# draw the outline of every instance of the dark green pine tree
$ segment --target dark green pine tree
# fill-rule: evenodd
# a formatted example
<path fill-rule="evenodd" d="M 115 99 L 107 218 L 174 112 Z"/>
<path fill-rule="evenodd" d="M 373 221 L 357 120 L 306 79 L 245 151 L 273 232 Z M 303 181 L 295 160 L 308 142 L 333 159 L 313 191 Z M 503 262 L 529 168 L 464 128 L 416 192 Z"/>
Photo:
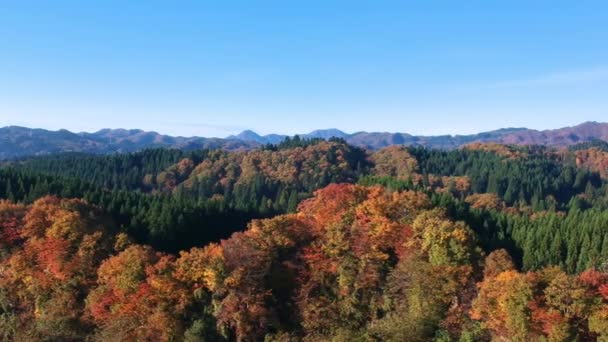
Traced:
<path fill-rule="evenodd" d="M 292 190 L 289 197 L 287 209 L 288 212 L 295 212 L 299 203 L 298 192 L 294 190 Z"/>

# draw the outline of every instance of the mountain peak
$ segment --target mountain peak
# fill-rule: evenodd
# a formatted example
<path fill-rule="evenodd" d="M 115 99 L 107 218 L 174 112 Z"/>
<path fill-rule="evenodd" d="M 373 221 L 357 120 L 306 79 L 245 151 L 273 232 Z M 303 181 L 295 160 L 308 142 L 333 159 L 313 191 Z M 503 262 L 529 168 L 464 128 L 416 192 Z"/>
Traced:
<path fill-rule="evenodd" d="M 344 138 L 348 137 L 348 134 L 338 129 L 332 128 L 328 129 L 325 129 L 315 130 L 304 136 L 307 138 L 316 138 L 329 139 L 333 137 L 340 138 Z"/>
<path fill-rule="evenodd" d="M 264 138 L 255 132 L 251 130 L 245 130 L 235 136 L 229 136 L 228 139 L 234 139 L 246 141 L 252 141 L 260 143 L 264 143 Z"/>

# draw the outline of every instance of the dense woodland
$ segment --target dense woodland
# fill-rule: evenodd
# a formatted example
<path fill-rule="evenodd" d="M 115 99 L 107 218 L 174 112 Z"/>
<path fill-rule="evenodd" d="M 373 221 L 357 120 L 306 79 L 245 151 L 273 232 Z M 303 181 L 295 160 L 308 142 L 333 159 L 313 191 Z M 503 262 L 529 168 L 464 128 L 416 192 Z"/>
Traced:
<path fill-rule="evenodd" d="M 187 152 L 161 149 L 114 155 L 65 154 L 16 160 L 0 169 L 0 308 L 0 337 L 5 340 L 74 341 L 471 341 L 608 341 L 608 148 L 601 141 L 563 149 L 476 144 L 452 151 L 396 146 L 369 152 L 340 140 L 306 140 L 297 138 L 249 151 L 196 150 Z"/>

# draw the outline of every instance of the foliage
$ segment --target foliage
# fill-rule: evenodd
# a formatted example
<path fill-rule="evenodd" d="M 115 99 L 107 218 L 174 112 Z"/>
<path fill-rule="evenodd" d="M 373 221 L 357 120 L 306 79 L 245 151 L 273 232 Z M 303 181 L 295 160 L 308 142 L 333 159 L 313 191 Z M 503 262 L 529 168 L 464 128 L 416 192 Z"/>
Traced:
<path fill-rule="evenodd" d="M 347 145 L 342 141 L 295 141 L 248 152 L 198 151 L 186 154 L 178 151 L 151 150 L 136 154 L 109 156 L 68 155 L 24 161 L 0 170 L 0 252 L 0 338 L 5 340 L 244 341 L 403 341 L 588 341 L 608 339 L 608 199 L 608 184 L 586 161 L 577 163 L 576 156 L 589 151 L 556 151 L 543 148 L 477 145 L 454 151 L 394 147 L 371 153 Z"/>

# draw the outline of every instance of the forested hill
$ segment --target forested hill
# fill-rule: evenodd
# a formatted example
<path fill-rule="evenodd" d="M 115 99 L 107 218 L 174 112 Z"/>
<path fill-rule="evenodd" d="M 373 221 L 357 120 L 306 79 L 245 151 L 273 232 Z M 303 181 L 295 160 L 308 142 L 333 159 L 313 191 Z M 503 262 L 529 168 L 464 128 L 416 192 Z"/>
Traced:
<path fill-rule="evenodd" d="M 602 341 L 608 338 L 608 190 L 606 145 L 596 141 L 564 149 L 479 143 L 451 150 L 393 146 L 375 151 L 358 148 L 339 138 L 306 140 L 295 138 L 247 151 L 150 149 L 128 154 L 102 155 L 71 153 L 20 160 L 0 169 L 0 248 L 0 337 L 5 340 L 298 341 Z"/>
<path fill-rule="evenodd" d="M 220 148 L 231 151 L 256 148 L 262 145 L 279 143 L 287 137 L 286 135 L 272 134 L 261 136 L 250 130 L 223 139 L 198 137 L 175 137 L 141 130 L 105 129 L 92 133 L 83 132 L 75 133 L 64 130 L 56 131 L 11 126 L 0 128 L 0 160 L 17 158 L 25 156 L 44 155 L 62 152 L 82 152 L 100 154 L 123 153 L 158 147 L 192 150 L 204 148 Z M 303 139 L 321 139 L 340 138 L 352 145 L 369 149 L 378 149 L 392 145 L 421 146 L 430 148 L 453 149 L 475 142 L 492 142 L 504 144 L 557 146 L 563 147 L 587 142 L 608 141 L 608 123 L 587 122 L 576 126 L 542 131 L 523 128 L 508 128 L 468 135 L 415 136 L 407 133 L 390 132 L 358 132 L 349 134 L 336 129 L 316 130 L 306 134 L 298 135 Z"/>
<path fill-rule="evenodd" d="M 4 171 L 4 187 L 0 187 L 0 196 L 11 199 L 31 201 L 45 193 L 82 198 L 99 205 L 114 214 L 116 220 L 139 241 L 149 243 L 162 250 L 176 252 L 182 249 L 227 237 L 233 232 L 244 228 L 249 220 L 294 211 L 300 201 L 312 195 L 313 191 L 334 182 L 355 182 L 371 166 L 364 151 L 339 141 L 310 140 L 292 142 L 266 146 L 262 149 L 243 152 L 228 152 L 220 150 L 203 150 L 188 152 L 173 150 L 157 149 L 128 154 L 105 156 L 78 154 L 63 154 L 52 157 L 40 157 L 15 163 Z"/>
<path fill-rule="evenodd" d="M 580 145 L 569 150 L 484 144 L 474 144 L 458 150 L 434 150 L 394 146 L 377 151 L 366 151 L 349 145 L 339 138 L 331 141 L 288 139 L 280 144 L 249 151 L 233 152 L 218 150 L 187 151 L 155 149 L 129 154 L 105 156 L 78 154 L 63 154 L 52 157 L 39 157 L 17 163 L 3 173 L 5 182 L 0 184 L 0 197 L 30 202 L 46 193 L 82 198 L 106 208 L 124 228 L 140 241 L 149 243 L 162 250 L 175 251 L 229 236 L 233 231 L 242 230 L 249 220 L 294 211 L 301 201 L 311 196 L 314 191 L 333 183 L 383 184 L 390 189 L 413 189 L 427 192 L 435 198 L 446 198 L 465 206 L 493 210 L 508 219 L 570 214 L 572 210 L 605 209 L 608 205 L 608 189 L 606 183 L 608 156 L 601 146 Z M 491 223 L 508 225 L 488 230 L 488 244 L 497 244 L 493 234 L 512 234 L 509 220 Z M 499 243 L 515 243 L 520 245 L 513 253 L 524 258 L 524 237 L 520 241 Z M 539 256 L 533 264 L 547 264 L 547 256 Z M 585 266 L 569 264 L 571 271 Z M 550 230 L 545 238 L 556 238 Z"/>

